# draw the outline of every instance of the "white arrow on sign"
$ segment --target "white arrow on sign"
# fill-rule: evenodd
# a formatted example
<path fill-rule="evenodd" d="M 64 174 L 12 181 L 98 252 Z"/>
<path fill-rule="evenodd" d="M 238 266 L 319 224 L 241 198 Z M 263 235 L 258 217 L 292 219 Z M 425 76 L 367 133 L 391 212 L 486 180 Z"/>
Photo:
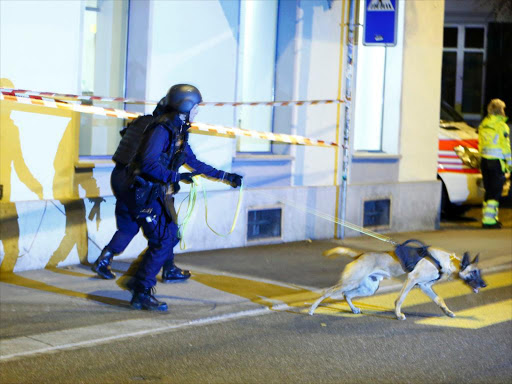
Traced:
<path fill-rule="evenodd" d="M 372 0 L 368 7 L 368 11 L 394 11 L 394 9 L 393 5 L 390 0 Z"/>

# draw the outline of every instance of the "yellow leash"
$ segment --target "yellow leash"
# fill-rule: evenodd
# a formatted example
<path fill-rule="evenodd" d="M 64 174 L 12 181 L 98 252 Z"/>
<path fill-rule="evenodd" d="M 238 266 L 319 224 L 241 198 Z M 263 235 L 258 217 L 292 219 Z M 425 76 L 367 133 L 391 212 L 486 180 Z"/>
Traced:
<path fill-rule="evenodd" d="M 199 176 L 193 176 L 193 183 L 190 189 L 189 195 L 181 202 L 178 211 L 178 216 L 185 200 L 188 200 L 187 209 L 185 216 L 179 227 L 178 235 L 180 239 L 180 249 L 182 250 L 186 249 L 184 237 L 185 230 L 188 223 L 189 222 L 195 206 L 197 198 L 197 188 L 201 186 L 203 193 L 205 208 L 205 220 L 206 224 L 211 231 L 218 236 L 225 237 L 229 235 L 234 231 L 239 215 L 242 201 L 243 191 L 243 183 L 240 187 L 238 201 L 235 214 L 231 228 L 228 233 L 222 234 L 213 229 L 208 222 L 208 212 L 207 195 L 205 187 L 200 181 Z"/>
<path fill-rule="evenodd" d="M 177 216 L 179 216 L 183 203 L 188 199 L 187 210 L 185 216 L 181 224 L 178 224 L 178 237 L 180 240 L 180 249 L 182 250 L 186 249 L 186 246 L 184 238 L 184 233 L 187 225 L 190 219 L 195 206 L 197 195 L 195 184 L 193 183 L 191 187 L 188 195 L 184 198 L 180 204 L 178 209 Z"/>
<path fill-rule="evenodd" d="M 184 232 L 194 209 L 197 197 L 197 188 L 201 187 L 203 192 L 205 207 L 205 222 L 209 229 L 218 236 L 225 237 L 229 235 L 233 232 L 237 222 L 241 207 L 243 192 L 243 183 L 240 188 L 238 201 L 235 214 L 231 228 L 227 234 L 222 234 L 213 229 L 208 222 L 208 217 L 207 194 L 205 189 L 199 180 L 199 176 L 194 176 L 189 195 L 181 202 L 178 211 L 178 215 L 184 201 L 188 199 L 187 212 L 183 221 L 179 226 L 180 249 L 184 250 L 186 247 L 184 239 Z M 375 232 L 363 227 L 361 227 L 328 214 L 293 202 L 281 199 L 281 203 L 288 205 L 307 213 L 343 226 L 381 241 L 389 243 L 395 246 L 399 244 L 386 235 Z M 260 193 L 266 193 L 261 191 L 260 191 Z"/>
<path fill-rule="evenodd" d="M 323 212 L 288 200 L 280 199 L 279 202 L 285 205 L 291 206 L 295 208 L 304 212 L 340 225 L 358 232 L 364 234 L 382 241 L 387 242 L 395 246 L 399 244 L 391 239 L 391 238 L 382 234 L 375 232 L 363 227 L 358 226 L 349 222 L 339 219 L 329 214 Z M 273 197 L 274 195 L 260 190 L 259 193 L 265 194 Z"/>

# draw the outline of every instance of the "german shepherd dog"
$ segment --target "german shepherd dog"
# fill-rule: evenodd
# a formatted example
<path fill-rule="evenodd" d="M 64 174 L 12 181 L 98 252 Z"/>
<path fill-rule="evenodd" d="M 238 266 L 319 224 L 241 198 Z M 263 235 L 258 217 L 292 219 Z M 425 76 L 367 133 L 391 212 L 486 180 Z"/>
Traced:
<path fill-rule="evenodd" d="M 344 298 L 354 314 L 358 314 L 362 311 L 351 302 L 353 298 L 373 295 L 377 290 L 381 280 L 406 274 L 394 252 L 371 252 L 359 253 L 346 247 L 337 247 L 324 252 L 324 256 L 332 258 L 340 255 L 349 256 L 356 259 L 346 266 L 341 275 L 339 283 L 329 289 L 310 307 L 309 314 L 313 315 L 315 310 L 322 301 L 330 297 L 337 298 Z M 395 314 L 398 320 L 405 320 L 406 316 L 401 311 L 401 307 L 407 295 L 412 288 L 417 285 L 449 317 L 455 317 L 454 313 L 447 307 L 443 299 L 432 290 L 432 285 L 439 281 L 444 281 L 454 275 L 461 279 L 476 293 L 482 288 L 487 286 L 481 277 L 480 270 L 477 265 L 478 261 L 478 255 L 470 262 L 468 252 L 464 253 L 462 260 L 454 254 L 431 246 L 428 250 L 433 258 L 439 263 L 437 267 L 429 258 L 422 258 L 416 265 L 412 271 L 407 274 L 407 278 L 395 303 Z"/>

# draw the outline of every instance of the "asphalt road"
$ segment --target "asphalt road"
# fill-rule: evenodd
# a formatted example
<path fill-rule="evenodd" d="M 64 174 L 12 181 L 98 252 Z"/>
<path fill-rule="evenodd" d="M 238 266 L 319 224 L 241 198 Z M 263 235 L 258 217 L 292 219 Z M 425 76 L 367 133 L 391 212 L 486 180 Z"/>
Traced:
<path fill-rule="evenodd" d="M 512 376 L 512 223 L 506 222 L 503 230 L 480 230 L 471 219 L 443 222 L 441 231 L 394 235 L 397 240 L 418 237 L 430 244 L 452 249 L 459 254 L 468 248 L 473 254 L 480 252 L 480 262 L 488 287 L 475 295 L 458 280 L 438 284 L 434 288 L 456 315 L 454 319 L 444 316 L 437 306 L 416 289 L 410 293 L 403 308 L 408 320 L 396 321 L 392 310 L 401 279 L 387 281 L 375 297 L 355 300 L 364 312 L 360 315 L 351 314 L 346 303 L 332 300 L 319 307 L 314 316 L 308 316 L 307 310 L 323 288 L 333 284 L 348 261 L 344 258 L 329 260 L 321 256 L 322 251 L 341 244 L 360 249 L 385 249 L 389 245 L 364 238 L 298 243 L 182 254 L 177 257 L 178 264 L 192 268 L 194 279 L 184 284 L 158 285 L 158 297 L 171 305 L 169 313 L 151 313 L 131 310 L 128 306 L 129 293 L 120 290 L 114 282 L 95 279 L 87 267 L 79 266 L 58 270 L 31 271 L 17 274 L 0 281 L 0 383 L 309 383 L 511 383 Z M 120 271 L 128 269 L 128 262 L 117 261 L 114 266 Z"/>
<path fill-rule="evenodd" d="M 277 311 L 200 326 L 195 326 L 73 350 L 69 350 L 4 362 L 1 366 L 1 383 L 125 383 L 140 382 L 163 383 L 442 383 L 509 383 L 512 376 L 512 329 L 510 321 L 478 329 L 470 329 L 425 325 L 418 321 L 441 317 L 440 311 L 430 303 L 409 308 L 405 312 L 409 318 L 405 321 L 396 321 L 390 311 L 351 317 L 344 309 L 337 313 L 309 316 L 297 310 Z M 466 309 L 510 299 L 512 291 L 509 286 L 479 294 L 447 300 L 447 304 L 457 313 Z"/>

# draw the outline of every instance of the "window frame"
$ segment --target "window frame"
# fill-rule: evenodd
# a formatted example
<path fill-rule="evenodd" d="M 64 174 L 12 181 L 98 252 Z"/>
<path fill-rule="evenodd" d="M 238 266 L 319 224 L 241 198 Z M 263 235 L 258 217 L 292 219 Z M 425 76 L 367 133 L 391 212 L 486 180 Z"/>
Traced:
<path fill-rule="evenodd" d="M 248 100 L 239 100 L 240 94 L 242 93 L 243 71 L 243 63 L 241 51 L 241 38 L 243 26 L 243 21 L 241 16 L 242 12 L 242 1 L 239 4 L 239 18 L 237 58 L 236 75 L 236 100 L 244 102 Z M 278 45 L 280 16 L 280 0 L 276 0 L 276 23 L 273 65 L 273 76 L 272 83 L 271 100 L 257 100 L 260 101 L 275 101 L 277 74 Z M 237 140 L 236 151 L 236 155 L 272 155 L 274 152 L 274 143 L 270 142 L 268 151 L 239 151 L 240 141 L 244 137 L 238 137 Z M 237 127 L 241 128 L 240 119 L 242 108 L 249 108 L 246 106 L 242 106 L 240 107 L 235 107 L 234 114 Z M 270 120 L 270 129 L 268 132 L 273 133 L 275 126 L 275 106 L 271 106 Z"/>
<path fill-rule="evenodd" d="M 115 36 L 112 24 L 110 33 L 113 40 L 120 37 L 123 44 L 119 45 L 119 49 L 124 49 L 123 55 L 125 57 L 117 64 L 122 75 L 119 79 L 120 90 L 114 95 L 109 94 L 109 92 L 93 90 L 94 94 L 101 96 L 126 97 L 129 35 L 130 12 L 131 2 L 130 0 L 123 1 L 123 10 L 121 26 L 118 26 L 121 32 L 119 36 Z M 82 154 L 82 128 L 87 129 L 90 131 L 86 138 L 92 142 L 94 139 L 94 132 L 95 124 L 94 119 L 100 120 L 106 118 L 101 116 L 81 114 L 79 127 L 78 160 L 77 167 L 79 168 L 85 165 L 98 162 L 103 163 L 111 158 L 115 151 L 115 148 L 111 148 L 98 153 Z M 79 81 L 81 94 L 91 94 L 93 93 L 83 88 L 85 53 L 84 49 L 85 39 L 85 18 L 86 12 L 91 12 L 100 13 L 102 10 L 99 4 L 95 6 L 88 5 L 89 1 L 83 1 L 81 18 L 82 20 L 80 64 L 80 68 Z M 127 125 L 127 121 L 122 121 L 115 124 L 119 128 L 116 132 L 108 131 L 107 135 L 108 141 L 116 135 L 117 141 L 113 147 L 117 147 L 120 138 L 119 133 L 121 129 Z M 94 105 L 120 109 L 126 109 L 126 103 L 106 103 L 99 102 Z M 94 79 L 93 83 L 97 81 L 97 62 L 98 48 L 95 43 L 94 54 Z M 110 56 L 108 60 L 107 70 L 115 64 Z M 114 127 L 104 124 L 101 129 L 110 130 Z M 93 103 L 88 101 L 83 101 L 80 103 L 93 105 Z M 106 54 L 112 55 L 112 52 Z M 112 119 L 111 116 L 106 119 Z"/>
<path fill-rule="evenodd" d="M 443 47 L 443 52 L 452 52 L 456 53 L 456 68 L 455 91 L 455 110 L 463 116 L 465 120 L 476 120 L 481 118 L 481 113 L 466 113 L 462 112 L 463 95 L 464 85 L 464 57 L 465 53 L 482 53 L 483 55 L 481 93 L 481 111 L 485 110 L 484 102 L 486 65 L 487 57 L 487 24 L 473 23 L 448 23 L 443 26 L 443 28 L 457 28 L 457 47 Z M 466 48 L 465 46 L 466 28 L 482 28 L 484 32 L 483 48 Z"/>

